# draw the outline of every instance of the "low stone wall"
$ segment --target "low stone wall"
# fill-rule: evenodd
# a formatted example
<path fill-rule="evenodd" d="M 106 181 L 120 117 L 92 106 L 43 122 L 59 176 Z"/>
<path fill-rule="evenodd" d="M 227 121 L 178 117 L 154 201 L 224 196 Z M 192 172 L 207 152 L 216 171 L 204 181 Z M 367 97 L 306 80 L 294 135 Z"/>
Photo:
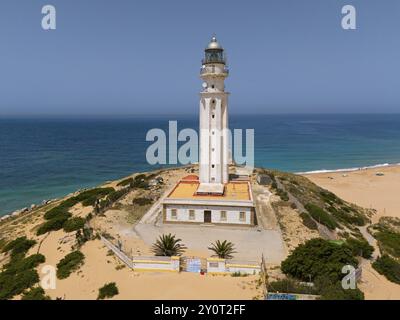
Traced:
<path fill-rule="evenodd" d="M 136 257 L 132 257 L 132 269 L 135 271 L 159 271 L 180 272 L 180 257 L 150 257 L 138 256 Z"/>
<path fill-rule="evenodd" d="M 242 261 L 227 261 L 226 266 L 227 270 L 231 273 L 252 274 L 259 274 L 261 271 L 261 264 L 259 263 L 248 261 L 250 262 Z"/>
<path fill-rule="evenodd" d="M 261 263 L 246 261 L 239 261 L 223 259 L 215 258 L 207 258 L 207 273 L 216 274 L 230 274 L 234 273 L 247 274 L 259 274 L 261 271 Z"/>

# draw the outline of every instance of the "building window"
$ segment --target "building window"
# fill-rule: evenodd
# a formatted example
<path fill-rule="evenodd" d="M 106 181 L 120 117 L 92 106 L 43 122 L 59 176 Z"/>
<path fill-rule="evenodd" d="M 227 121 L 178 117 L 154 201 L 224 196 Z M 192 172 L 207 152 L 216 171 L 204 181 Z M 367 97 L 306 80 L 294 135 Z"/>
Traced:
<path fill-rule="evenodd" d="M 195 210 L 189 210 L 189 220 L 195 220 Z"/>
<path fill-rule="evenodd" d="M 212 100 L 212 104 L 215 104 L 215 100 Z"/>
<path fill-rule="evenodd" d="M 220 220 L 222 221 L 226 221 L 227 219 L 227 212 L 225 211 L 221 211 L 220 214 Z"/>
<path fill-rule="evenodd" d="M 212 168 L 215 168 L 215 166 L 216 165 L 212 164 Z"/>
<path fill-rule="evenodd" d="M 239 215 L 239 220 L 241 221 L 245 221 L 246 219 L 245 220 L 246 217 L 245 212 L 240 212 Z"/>
<path fill-rule="evenodd" d="M 212 85 L 213 90 L 215 87 L 215 85 Z"/>
<path fill-rule="evenodd" d="M 214 113 L 212 116 L 213 120 L 215 117 Z"/>
<path fill-rule="evenodd" d="M 209 267 L 212 268 L 218 268 L 219 267 L 219 263 L 217 262 L 209 262 Z"/>
<path fill-rule="evenodd" d="M 212 177 L 211 180 L 213 182 L 215 182 L 215 177 Z"/>
<path fill-rule="evenodd" d="M 176 220 L 177 218 L 177 209 L 172 209 L 171 212 L 171 219 Z"/>

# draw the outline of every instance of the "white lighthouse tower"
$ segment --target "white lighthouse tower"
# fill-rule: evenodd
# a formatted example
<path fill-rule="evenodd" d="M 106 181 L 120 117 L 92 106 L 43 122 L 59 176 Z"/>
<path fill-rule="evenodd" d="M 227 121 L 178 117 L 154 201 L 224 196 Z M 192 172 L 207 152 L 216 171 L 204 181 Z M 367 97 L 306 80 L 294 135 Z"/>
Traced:
<path fill-rule="evenodd" d="M 199 175 L 189 175 L 181 179 L 162 201 L 163 206 L 162 217 L 162 223 L 202 224 L 254 226 L 257 222 L 250 179 L 229 179 L 228 165 L 230 136 L 228 126 L 228 94 L 225 90 L 224 82 L 228 75 L 224 50 L 214 36 L 205 50 L 205 56 L 203 60 L 200 75 L 203 81 L 203 89 L 200 94 L 200 142 Z"/>
<path fill-rule="evenodd" d="M 229 71 L 226 65 L 226 60 L 224 51 L 214 35 L 206 48 L 201 70 L 200 75 L 203 81 L 203 90 L 200 94 L 200 148 L 199 175 L 200 185 L 197 191 L 198 194 L 223 194 L 224 190 L 224 186 L 228 181 L 229 176 L 228 169 L 228 109 L 228 92 L 225 91 L 225 86 L 224 82 L 228 75 Z"/>

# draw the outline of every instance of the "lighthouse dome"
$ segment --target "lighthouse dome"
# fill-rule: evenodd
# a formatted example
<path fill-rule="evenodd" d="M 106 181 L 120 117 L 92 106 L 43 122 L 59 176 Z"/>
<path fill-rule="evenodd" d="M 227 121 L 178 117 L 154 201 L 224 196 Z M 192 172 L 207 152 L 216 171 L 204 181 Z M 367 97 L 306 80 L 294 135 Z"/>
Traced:
<path fill-rule="evenodd" d="M 206 49 L 223 49 L 221 45 L 218 42 L 215 36 L 213 36 L 211 40 Z"/>

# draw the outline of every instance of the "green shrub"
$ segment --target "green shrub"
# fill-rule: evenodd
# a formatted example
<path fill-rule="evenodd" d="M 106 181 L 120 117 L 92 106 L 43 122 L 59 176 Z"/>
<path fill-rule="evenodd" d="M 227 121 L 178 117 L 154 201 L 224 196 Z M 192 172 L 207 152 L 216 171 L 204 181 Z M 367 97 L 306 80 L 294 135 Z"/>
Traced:
<path fill-rule="evenodd" d="M 279 188 L 277 188 L 276 191 L 277 195 L 281 198 L 282 201 L 289 201 L 289 197 L 287 192 Z"/>
<path fill-rule="evenodd" d="M 72 207 L 81 201 L 83 206 L 94 205 L 97 200 L 106 196 L 112 192 L 114 192 L 114 188 L 109 187 L 107 188 L 98 188 L 92 189 L 82 192 L 76 196 L 70 198 L 65 200 L 60 204 L 56 207 L 53 208 L 45 213 L 44 217 L 48 220 L 62 216 Z"/>
<path fill-rule="evenodd" d="M 21 299 L 24 300 L 51 300 L 51 298 L 50 297 L 45 295 L 45 293 L 44 289 L 40 287 L 35 287 L 37 288 L 32 288 L 28 291 L 24 293 Z"/>
<path fill-rule="evenodd" d="M 148 198 L 135 198 L 132 202 L 133 205 L 137 205 L 142 206 L 152 204 L 153 200 Z"/>
<path fill-rule="evenodd" d="M 347 245 L 348 244 L 351 249 L 354 256 L 362 256 L 362 257 L 367 259 L 371 258 L 373 251 L 374 253 L 374 248 L 365 240 L 359 240 L 354 238 L 350 238 L 346 240 Z"/>
<path fill-rule="evenodd" d="M 20 237 L 10 242 L 4 246 L 2 252 L 7 252 L 11 251 L 11 256 L 14 256 L 20 254 L 26 254 L 26 253 L 30 248 L 36 244 L 36 240 L 29 240 L 24 236 L 25 237 Z"/>
<path fill-rule="evenodd" d="M 111 298 L 114 296 L 119 294 L 119 291 L 117 287 L 115 282 L 111 282 L 111 283 L 106 284 L 101 288 L 99 289 L 98 300 L 102 300 L 106 298 Z"/>
<path fill-rule="evenodd" d="M 247 273 L 241 273 L 240 271 L 236 271 L 232 273 L 231 272 L 231 277 L 246 277 L 250 275 Z"/>
<path fill-rule="evenodd" d="M 0 238 L 0 252 L 3 252 L 3 249 L 7 243 L 5 239 L 4 238 Z"/>
<path fill-rule="evenodd" d="M 305 207 L 313 219 L 324 225 L 330 229 L 331 230 L 333 230 L 338 226 L 335 220 L 326 212 L 321 208 L 313 204 L 309 203 Z"/>
<path fill-rule="evenodd" d="M 134 179 L 133 183 L 131 185 L 132 187 L 146 189 L 149 187 L 148 180 L 148 176 L 147 178 L 145 174 L 138 174 Z"/>
<path fill-rule="evenodd" d="M 46 232 L 59 230 L 63 228 L 64 223 L 72 216 L 69 212 L 64 212 L 61 216 L 61 214 L 55 218 L 51 219 L 44 223 L 39 227 L 37 231 L 37 235 L 41 235 L 46 233 Z"/>
<path fill-rule="evenodd" d="M 0 275 L 0 300 L 6 299 L 10 299 L 16 295 L 20 294 L 25 290 L 29 288 L 39 281 L 39 276 L 36 270 L 26 270 L 21 272 L 16 275 L 10 274 L 3 272 Z"/>
<path fill-rule="evenodd" d="M 75 251 L 68 254 L 57 264 L 57 278 L 62 279 L 68 278 L 70 274 L 78 269 L 83 264 L 84 260 L 84 254 L 79 251 Z"/>
<path fill-rule="evenodd" d="M 129 189 L 127 188 L 116 191 L 115 191 L 111 193 L 107 196 L 107 200 L 111 201 L 109 202 L 114 202 L 118 200 L 123 196 L 129 192 Z"/>
<path fill-rule="evenodd" d="M 45 257 L 41 254 L 35 254 L 25 258 L 12 259 L 9 263 L 5 265 L 5 269 L 3 272 L 7 274 L 11 274 L 15 275 L 24 271 L 35 268 L 40 264 L 45 262 Z"/>
<path fill-rule="evenodd" d="M 127 186 L 133 183 L 134 179 L 133 181 L 133 178 L 128 178 L 126 179 L 125 179 L 118 183 L 117 186 Z"/>
<path fill-rule="evenodd" d="M 72 232 L 77 230 L 83 228 L 84 225 L 86 220 L 84 218 L 78 217 L 73 217 L 64 222 L 63 227 L 64 231 L 67 232 Z"/>
<path fill-rule="evenodd" d="M 90 205 L 94 205 L 94 204 L 96 200 L 102 198 L 115 191 L 114 188 L 108 187 L 106 188 L 97 188 L 85 191 L 81 193 L 74 197 L 74 199 L 78 202 L 82 202 L 82 205 L 86 206 Z"/>
<path fill-rule="evenodd" d="M 326 201 L 327 202 L 333 203 L 337 203 L 341 204 L 342 202 L 342 200 L 338 198 L 335 194 L 329 191 L 325 190 L 321 190 L 319 193 L 322 199 Z"/>
<path fill-rule="evenodd" d="M 96 237 L 94 236 L 93 232 L 93 230 L 92 228 L 84 227 L 83 228 L 77 231 L 76 234 L 76 239 L 78 246 L 81 246 L 88 241 Z"/>
<path fill-rule="evenodd" d="M 357 212 L 349 210 L 347 207 L 343 207 L 339 210 L 335 209 L 334 207 L 330 207 L 328 210 L 338 219 L 350 224 L 353 224 L 359 226 L 363 226 L 366 224 L 366 220 L 363 215 Z"/>
<path fill-rule="evenodd" d="M 395 283 L 400 284 L 400 264 L 395 260 L 389 256 L 387 255 L 383 255 L 377 259 L 372 265 L 375 270 L 379 273 L 383 275 L 390 281 Z"/>
<path fill-rule="evenodd" d="M 25 237 L 20 237 L 8 243 L 3 249 L 4 253 L 11 251 L 11 258 L 9 262 L 3 266 L 3 270 L 0 274 L 0 300 L 5 299 L 9 299 L 18 294 L 19 294 L 39 281 L 39 276 L 34 268 L 38 266 L 41 263 L 45 262 L 45 257 L 40 254 L 35 254 L 25 258 L 26 253 L 37 241 L 29 240 Z"/>
<path fill-rule="evenodd" d="M 344 265 L 352 265 L 356 267 L 358 265 L 357 261 L 353 255 L 351 250 L 346 244 L 338 245 L 329 241 L 317 238 L 318 239 L 312 239 L 303 244 L 299 245 L 290 255 L 288 258 L 281 263 L 281 268 L 282 272 L 295 278 L 304 281 L 309 281 L 318 277 L 323 276 L 329 277 L 334 282 L 340 280 L 343 276 L 341 271 Z"/>
<path fill-rule="evenodd" d="M 353 289 L 344 289 L 342 286 L 341 281 L 332 282 L 331 279 L 322 276 L 317 278 L 314 282 L 315 284 L 315 288 L 316 292 L 320 295 L 320 300 L 364 300 L 364 293 L 357 288 Z"/>
<path fill-rule="evenodd" d="M 387 253 L 395 257 L 400 257 L 400 235 L 399 233 L 395 233 L 387 230 L 383 230 L 379 232 L 378 232 L 374 235 L 375 237 L 378 241 L 379 246 L 383 252 Z"/>
<path fill-rule="evenodd" d="M 60 207 L 55 207 L 45 213 L 44 216 L 45 219 L 48 220 L 53 219 L 60 216 L 60 215 L 64 215 L 68 210 L 65 209 Z"/>
<path fill-rule="evenodd" d="M 301 211 L 300 216 L 304 225 L 308 228 L 312 230 L 318 230 L 318 227 L 315 221 L 311 219 L 311 218 L 308 213 L 304 212 L 302 212 Z"/>

